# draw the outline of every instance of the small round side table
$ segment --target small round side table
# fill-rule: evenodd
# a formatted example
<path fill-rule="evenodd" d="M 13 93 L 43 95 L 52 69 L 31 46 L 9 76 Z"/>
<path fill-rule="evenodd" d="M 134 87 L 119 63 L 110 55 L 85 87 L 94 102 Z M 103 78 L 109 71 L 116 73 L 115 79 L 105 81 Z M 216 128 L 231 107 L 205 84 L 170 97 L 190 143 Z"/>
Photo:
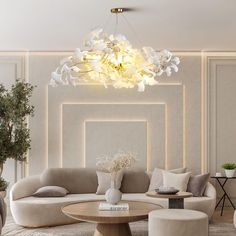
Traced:
<path fill-rule="evenodd" d="M 145 193 L 147 194 L 145 195 L 149 197 L 160 198 L 168 198 L 169 200 L 169 209 L 184 209 L 184 198 L 192 197 L 193 196 L 192 193 L 188 192 L 179 192 L 175 194 L 160 194 L 154 191 L 153 191 Z"/>

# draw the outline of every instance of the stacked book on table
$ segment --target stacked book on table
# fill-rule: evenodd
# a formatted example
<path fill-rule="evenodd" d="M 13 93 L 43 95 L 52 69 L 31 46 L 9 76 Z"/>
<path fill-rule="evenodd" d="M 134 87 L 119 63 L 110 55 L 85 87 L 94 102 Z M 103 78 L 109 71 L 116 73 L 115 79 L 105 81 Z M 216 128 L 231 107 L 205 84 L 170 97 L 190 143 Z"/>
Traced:
<path fill-rule="evenodd" d="M 103 202 L 99 204 L 99 210 L 102 211 L 128 211 L 129 209 L 129 204 L 127 203 L 122 203 L 114 205 L 104 202 Z"/>

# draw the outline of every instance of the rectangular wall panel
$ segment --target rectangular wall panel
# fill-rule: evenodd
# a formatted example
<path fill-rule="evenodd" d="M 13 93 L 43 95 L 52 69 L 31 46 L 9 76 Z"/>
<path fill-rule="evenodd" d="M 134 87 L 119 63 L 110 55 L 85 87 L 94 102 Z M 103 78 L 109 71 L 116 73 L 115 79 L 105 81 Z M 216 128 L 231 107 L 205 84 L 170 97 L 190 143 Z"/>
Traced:
<path fill-rule="evenodd" d="M 235 77 L 236 71 L 236 58 L 228 57 L 215 57 L 213 58 L 209 58 L 209 127 L 209 141 L 210 145 L 209 150 L 209 159 L 210 169 L 211 173 L 222 172 L 224 175 L 224 171 L 221 166 L 227 162 L 236 162 L 235 154 L 236 152 L 236 103 L 235 95 L 236 87 L 236 81 Z M 231 196 L 236 197 L 236 190 L 234 181 L 230 181 L 225 187 L 229 192 Z"/>
<path fill-rule="evenodd" d="M 146 104 L 132 103 L 126 103 L 122 104 L 118 103 L 103 104 L 95 103 L 82 103 L 72 104 L 63 104 L 62 113 L 62 141 L 61 166 L 66 167 L 70 167 L 76 164 L 80 166 L 85 166 L 87 157 L 85 148 L 87 144 L 84 138 L 89 139 L 86 135 L 86 126 L 87 122 L 116 122 L 123 121 L 136 122 L 145 121 L 147 124 L 147 135 L 140 137 L 141 141 L 144 137 L 147 148 L 144 146 L 142 153 L 145 152 L 145 156 L 140 153 L 136 149 L 137 155 L 141 155 L 141 159 L 149 160 L 147 164 L 144 167 L 148 169 L 152 169 L 156 166 L 163 168 L 168 164 L 168 155 L 167 151 L 168 147 L 167 127 L 166 118 L 166 109 L 167 105 L 159 103 L 154 104 L 144 103 Z M 112 139 L 113 145 L 117 146 L 116 153 L 119 149 L 116 143 L 120 141 L 115 137 Z M 107 146 L 107 152 L 113 154 L 114 150 Z M 61 135 L 59 131 L 57 135 Z M 102 137 L 99 139 L 102 141 Z M 181 161 L 181 156 L 179 156 L 179 157 Z"/>
<path fill-rule="evenodd" d="M 123 120 L 112 121 L 106 120 L 108 121 L 99 120 L 91 121 L 87 120 L 84 125 L 85 143 L 85 166 L 90 167 L 96 168 L 96 162 L 97 158 L 106 156 L 110 157 L 114 155 L 115 153 L 123 151 L 124 152 L 129 152 L 133 153 L 137 155 L 138 161 L 134 166 L 146 170 L 148 165 L 148 156 L 147 152 L 148 146 L 147 139 L 148 141 L 148 126 L 147 121 Z"/>

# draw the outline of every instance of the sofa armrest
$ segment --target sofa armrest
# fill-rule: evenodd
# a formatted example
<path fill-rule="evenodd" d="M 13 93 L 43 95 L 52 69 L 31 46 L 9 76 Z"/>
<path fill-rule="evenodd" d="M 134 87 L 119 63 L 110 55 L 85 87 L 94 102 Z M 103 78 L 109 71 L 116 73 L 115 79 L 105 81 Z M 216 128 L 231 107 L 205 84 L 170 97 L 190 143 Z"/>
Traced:
<path fill-rule="evenodd" d="M 41 181 L 40 180 L 40 176 L 30 176 L 28 177 L 27 177 L 18 181 L 18 182 L 13 185 L 10 191 L 10 200 L 13 201 L 22 198 L 30 196 L 39 188 L 42 187 Z"/>
<path fill-rule="evenodd" d="M 209 182 L 208 181 L 206 188 L 204 192 L 204 196 L 211 197 L 209 198 L 216 199 L 216 195 L 217 196 L 215 187 Z"/>

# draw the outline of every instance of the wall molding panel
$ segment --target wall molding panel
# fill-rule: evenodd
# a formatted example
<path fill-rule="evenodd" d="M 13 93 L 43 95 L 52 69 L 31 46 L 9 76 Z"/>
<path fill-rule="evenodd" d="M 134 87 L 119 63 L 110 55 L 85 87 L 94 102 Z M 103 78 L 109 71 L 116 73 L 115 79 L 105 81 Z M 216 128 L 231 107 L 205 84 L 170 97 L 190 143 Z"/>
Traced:
<path fill-rule="evenodd" d="M 152 98 L 145 101 L 139 102 L 133 99 L 133 101 L 127 98 L 114 99 L 114 93 L 118 93 L 122 92 L 111 88 L 107 89 L 102 88 L 103 91 L 96 94 L 89 86 L 79 86 L 75 89 L 67 88 L 71 91 L 64 95 L 60 95 L 61 93 L 60 88 L 55 89 L 53 88 L 49 88 L 49 114 L 48 112 L 49 120 L 49 133 L 48 131 L 50 141 L 48 159 L 49 166 L 61 166 L 59 158 L 61 155 L 61 151 L 60 147 L 62 144 L 59 134 L 55 136 L 55 132 L 59 132 L 61 124 L 64 123 L 64 117 L 62 115 L 66 106 L 74 106 L 81 100 L 88 96 L 90 99 L 79 104 L 81 107 L 90 104 L 88 109 L 91 114 L 89 118 L 97 118 L 97 114 L 96 106 L 108 107 L 116 104 L 115 110 L 113 107 L 113 113 L 115 113 L 118 106 L 125 106 L 130 105 L 130 111 L 126 111 L 126 118 L 137 119 L 133 112 L 132 106 L 150 105 L 163 102 L 157 100 L 165 100 L 167 105 L 168 114 L 167 121 L 168 125 L 167 129 L 168 129 L 169 144 L 179 150 L 178 154 L 170 149 L 168 149 L 168 155 L 172 161 L 169 167 L 181 166 L 183 165 L 182 161 L 183 157 L 183 123 L 182 112 L 177 112 L 183 110 L 183 104 L 182 100 L 183 96 L 182 92 L 183 92 L 181 84 L 176 85 L 160 85 L 156 88 L 157 92 Z M 151 116 L 156 109 L 148 109 L 146 116 Z M 170 90 L 172 97 L 170 98 L 165 98 L 166 91 Z M 70 111 L 68 117 L 75 117 L 75 114 Z M 116 114 L 118 115 L 112 119 L 118 118 L 122 119 L 122 115 Z M 168 104 L 174 108 L 168 111 Z M 80 116 L 87 114 L 85 112 L 79 112 Z M 137 91 L 129 91 L 133 94 L 137 95 Z M 107 115 L 104 118 L 110 117 L 109 113 L 103 113 Z M 163 135 L 162 140 L 165 141 L 165 135 Z M 84 94 L 84 89 L 85 91 L 86 97 Z M 59 117 L 63 117 L 63 120 Z M 169 122 L 170 118 L 172 122 Z M 71 123 L 70 121 L 65 123 Z M 160 152 L 159 155 L 163 155 Z"/>
<path fill-rule="evenodd" d="M 236 148 L 235 150 L 236 130 L 236 104 L 235 99 L 236 81 L 235 77 L 236 69 L 236 55 L 234 54 L 230 56 L 228 55 L 217 56 L 217 55 L 207 57 L 208 67 L 208 71 L 207 104 L 208 138 L 208 158 L 209 170 L 213 173 L 223 171 L 220 166 L 226 162 L 235 162 L 235 156 Z M 226 187 L 228 191 L 233 198 L 236 198 L 236 190 L 233 183 L 230 182 Z"/>
<path fill-rule="evenodd" d="M 72 138 L 72 141 L 68 141 L 83 129 L 88 122 L 98 122 L 101 124 L 104 122 L 139 122 L 137 123 L 143 122 L 147 123 L 147 136 L 144 138 L 147 145 L 146 152 L 141 153 L 137 151 L 138 156 L 140 155 L 139 159 L 150 160 L 142 167 L 149 169 L 157 164 L 163 168 L 168 165 L 168 155 L 166 146 L 168 142 L 166 134 L 167 134 L 166 113 L 166 104 L 157 103 L 155 104 L 128 104 L 130 103 L 122 104 L 115 103 L 107 104 L 97 104 L 63 104 L 63 153 L 63 157 L 66 157 L 67 163 L 70 158 L 73 164 L 73 160 L 70 149 L 75 148 L 73 152 L 74 153 L 81 157 L 82 160 L 91 159 L 91 157 L 86 156 L 83 149 L 86 144 L 83 140 L 80 146 L 78 141 Z M 130 151 L 136 151 L 131 149 L 129 150 L 128 145 L 117 147 L 117 150 L 123 149 Z M 68 124 L 74 123 L 74 119 L 78 124 L 76 128 L 70 127 Z M 142 146 L 142 143 L 129 143 L 133 146 Z M 99 156 L 106 155 L 105 150 L 104 153 L 100 153 Z M 116 147 L 116 142 L 110 144 Z M 106 146 L 106 141 L 101 145 Z M 84 140 L 84 133 L 81 138 Z M 110 153 L 115 152 L 113 147 L 113 149 Z M 151 109 L 152 113 L 148 114 Z M 121 129 L 123 128 L 121 124 Z"/>
<path fill-rule="evenodd" d="M 96 168 L 96 163 L 94 162 L 94 158 L 100 157 L 108 155 L 107 150 L 109 146 L 110 154 L 118 152 L 116 150 L 137 150 L 138 157 L 138 161 L 135 165 L 135 167 L 149 169 L 149 166 L 152 161 L 149 148 L 150 144 L 148 143 L 150 132 L 148 122 L 147 120 L 125 120 L 120 119 L 118 120 L 110 119 L 106 120 L 102 119 L 103 120 L 85 120 L 83 132 L 84 136 L 84 151 L 83 155 L 84 163 L 84 167 L 91 167 Z M 115 138 L 116 142 L 113 141 Z"/>
<path fill-rule="evenodd" d="M 68 56 L 71 52 L 0 52 L 0 68 L 1 82 L 10 85 L 17 79 L 24 79 L 37 86 L 33 94 L 32 102 L 36 109 L 35 116 L 28 121 L 31 132 L 32 144 L 27 164 L 16 168 L 13 176 L 8 178 L 15 181 L 23 176 L 28 175 L 38 174 L 48 167 L 94 166 L 96 149 L 101 156 L 103 142 L 86 141 L 94 133 L 93 128 L 97 127 L 98 132 L 94 137 L 101 136 L 102 125 L 106 131 L 106 135 L 104 133 L 104 142 L 113 132 L 119 134 L 117 126 L 133 130 L 136 135 L 141 135 L 140 140 L 144 142 L 140 164 L 144 168 L 150 170 L 157 166 L 168 168 L 176 168 L 180 166 L 186 166 L 195 173 L 210 171 L 214 173 L 224 159 L 221 155 L 223 148 L 219 149 L 216 148 L 219 137 L 219 130 L 221 126 L 217 127 L 217 121 L 219 114 L 216 110 L 216 101 L 223 104 L 222 95 L 222 90 L 217 89 L 217 83 L 222 83 L 224 75 L 228 78 L 236 65 L 236 53 L 232 52 L 175 52 L 181 58 L 180 71 L 169 78 L 165 77 L 160 78 L 160 84 L 146 89 L 145 93 L 139 93 L 135 90 L 117 90 L 113 88 L 106 89 L 99 85 L 93 84 L 89 85 L 83 84 L 75 88 L 67 87 L 52 88 L 48 86 L 51 72 L 55 69 L 61 58 Z M 111 142 L 107 148 L 107 155 L 115 151 Z M 134 140 L 128 145 L 122 144 L 127 147 L 136 147 L 131 143 L 139 141 Z M 118 139 L 122 134 L 113 141 L 123 143 Z M 89 145 L 94 147 L 88 152 Z M 9 163 L 9 169 L 14 167 Z M 13 175 L 6 173 L 7 177 Z M 110 135 L 107 130 L 112 130 Z"/>
<path fill-rule="evenodd" d="M 208 135 L 209 149 L 208 155 L 209 159 L 208 162 L 210 171 L 215 172 L 220 171 L 219 168 L 220 167 L 222 163 L 219 163 L 219 154 L 217 149 L 218 139 L 217 126 L 218 118 L 218 109 L 219 96 L 218 92 L 219 86 L 219 82 L 226 78 L 221 78 L 219 74 L 223 69 L 224 68 L 231 67 L 231 66 L 236 68 L 236 55 L 231 57 L 226 56 L 220 57 L 215 56 L 213 57 L 208 57 L 208 91 L 207 89 L 208 96 L 208 100 L 207 105 L 208 103 L 208 110 L 207 108 L 208 114 L 208 131 L 209 137 Z M 229 92 L 230 91 L 225 91 L 225 93 Z"/>

